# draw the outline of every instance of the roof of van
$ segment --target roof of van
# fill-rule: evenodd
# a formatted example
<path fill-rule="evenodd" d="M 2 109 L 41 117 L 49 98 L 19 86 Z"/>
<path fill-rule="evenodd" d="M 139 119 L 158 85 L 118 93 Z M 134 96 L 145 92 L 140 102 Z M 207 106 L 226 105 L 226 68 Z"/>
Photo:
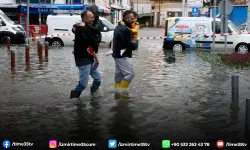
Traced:
<path fill-rule="evenodd" d="M 207 17 L 171 17 L 166 19 L 175 19 L 179 18 L 179 19 L 191 21 L 194 20 L 200 20 L 213 21 L 213 18 Z M 221 21 L 221 19 L 217 18 L 216 17 L 216 21 Z M 231 22 L 230 19 L 229 22 Z"/>
<path fill-rule="evenodd" d="M 47 19 L 48 18 L 69 18 L 76 17 L 80 17 L 80 15 L 76 14 L 71 15 L 69 14 L 58 14 L 56 15 L 48 15 Z M 101 20 L 106 20 L 104 19 L 106 18 L 102 17 L 99 16 L 100 21 Z"/>

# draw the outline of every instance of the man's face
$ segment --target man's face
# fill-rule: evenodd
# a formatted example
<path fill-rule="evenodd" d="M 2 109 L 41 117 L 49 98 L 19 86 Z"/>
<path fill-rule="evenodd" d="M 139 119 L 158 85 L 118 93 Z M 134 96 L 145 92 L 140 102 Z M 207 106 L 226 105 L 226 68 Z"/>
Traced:
<path fill-rule="evenodd" d="M 134 17 L 134 21 L 132 22 L 136 22 L 137 21 L 137 17 Z"/>
<path fill-rule="evenodd" d="M 87 12 L 87 17 L 83 19 L 84 22 L 88 24 L 93 24 L 94 18 L 94 16 L 92 12 Z"/>
<path fill-rule="evenodd" d="M 134 22 L 135 18 L 133 13 L 131 13 L 124 19 L 128 22 L 126 23 L 132 24 Z"/>

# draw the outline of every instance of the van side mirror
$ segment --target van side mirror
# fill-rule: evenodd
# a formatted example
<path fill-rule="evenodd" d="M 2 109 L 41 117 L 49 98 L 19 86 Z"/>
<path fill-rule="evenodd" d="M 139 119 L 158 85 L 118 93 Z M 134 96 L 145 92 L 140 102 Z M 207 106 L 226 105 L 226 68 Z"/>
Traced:
<path fill-rule="evenodd" d="M 107 27 L 104 27 L 103 30 L 105 32 L 109 31 L 108 30 Z"/>

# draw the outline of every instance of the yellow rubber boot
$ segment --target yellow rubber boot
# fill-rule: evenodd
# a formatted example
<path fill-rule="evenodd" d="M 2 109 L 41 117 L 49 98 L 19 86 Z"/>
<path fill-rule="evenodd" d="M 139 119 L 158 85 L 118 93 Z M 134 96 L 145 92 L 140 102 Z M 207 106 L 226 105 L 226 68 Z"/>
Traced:
<path fill-rule="evenodd" d="M 119 88 L 120 87 L 120 83 L 115 83 L 114 86 L 114 88 Z"/>
<path fill-rule="evenodd" d="M 127 89 L 130 83 L 131 82 L 125 81 L 127 80 L 122 80 L 120 84 L 120 87 L 124 89 Z"/>

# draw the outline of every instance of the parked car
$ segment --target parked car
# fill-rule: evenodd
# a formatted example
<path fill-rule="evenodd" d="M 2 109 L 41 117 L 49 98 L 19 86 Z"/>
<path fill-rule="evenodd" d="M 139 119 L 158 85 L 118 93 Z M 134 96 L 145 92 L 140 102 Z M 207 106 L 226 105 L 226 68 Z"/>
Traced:
<path fill-rule="evenodd" d="M 72 31 L 72 29 L 73 25 L 81 21 L 81 19 L 80 15 L 76 15 L 65 14 L 61 15 L 48 15 L 47 19 L 47 23 L 48 29 L 47 35 L 67 34 L 70 33 L 72 34 L 71 36 L 67 36 L 51 37 L 46 38 L 45 41 L 48 41 L 50 45 L 55 46 L 73 46 L 74 42 L 73 43 L 74 38 Z M 109 46 L 111 45 L 111 41 L 113 40 L 113 34 L 115 27 L 115 26 L 106 19 L 102 17 L 99 17 L 102 22 L 104 26 L 104 30 L 105 31 L 101 32 L 102 36 L 102 40 L 101 45 L 106 44 Z"/>
<path fill-rule="evenodd" d="M 25 32 L 22 26 L 20 25 L 16 25 L 10 18 L 6 16 L 4 12 L 0 10 L 0 42 L 1 44 L 6 42 L 8 37 L 12 38 L 11 39 L 11 43 L 14 44 L 21 44 L 25 43 L 25 37 L 26 39 Z"/>
<path fill-rule="evenodd" d="M 165 32 L 165 36 L 170 36 L 169 38 L 165 38 L 164 41 L 163 48 L 172 48 L 178 51 L 182 51 L 186 48 L 194 47 L 198 48 L 207 49 L 211 49 L 213 40 L 213 33 L 212 29 L 213 25 L 213 18 L 201 17 L 177 17 L 172 25 Z M 228 32 L 233 34 L 228 36 L 227 37 L 227 47 L 229 51 L 242 53 L 249 52 L 250 34 L 238 34 L 239 32 L 238 27 L 229 20 L 228 27 Z M 215 37 L 215 50 L 224 50 L 225 36 L 221 36 L 221 20 L 217 18 L 215 24 L 215 34 L 217 34 Z"/>

